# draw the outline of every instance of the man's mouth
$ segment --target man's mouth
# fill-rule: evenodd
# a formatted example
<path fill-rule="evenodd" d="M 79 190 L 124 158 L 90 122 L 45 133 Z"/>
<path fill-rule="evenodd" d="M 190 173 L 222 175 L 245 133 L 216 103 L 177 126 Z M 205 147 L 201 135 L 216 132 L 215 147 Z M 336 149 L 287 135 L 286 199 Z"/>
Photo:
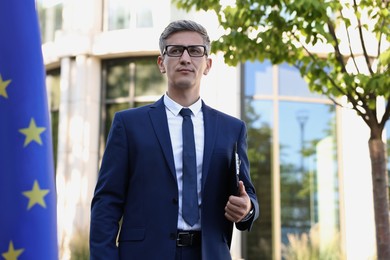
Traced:
<path fill-rule="evenodd" d="M 194 71 L 188 68 L 182 68 L 177 70 L 180 72 L 191 72 Z"/>

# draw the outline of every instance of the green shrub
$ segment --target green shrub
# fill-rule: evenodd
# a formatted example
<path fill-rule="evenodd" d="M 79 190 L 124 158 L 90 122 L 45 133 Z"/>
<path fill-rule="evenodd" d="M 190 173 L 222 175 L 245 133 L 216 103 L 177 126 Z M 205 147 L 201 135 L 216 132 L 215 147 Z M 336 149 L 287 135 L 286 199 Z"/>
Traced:
<path fill-rule="evenodd" d="M 319 226 L 315 224 L 311 229 L 309 233 L 297 234 L 288 234 L 289 245 L 282 245 L 282 255 L 284 259 L 289 260 L 345 260 L 341 245 L 341 241 L 339 233 L 335 231 L 335 234 L 331 240 L 321 243 L 320 239 Z"/>

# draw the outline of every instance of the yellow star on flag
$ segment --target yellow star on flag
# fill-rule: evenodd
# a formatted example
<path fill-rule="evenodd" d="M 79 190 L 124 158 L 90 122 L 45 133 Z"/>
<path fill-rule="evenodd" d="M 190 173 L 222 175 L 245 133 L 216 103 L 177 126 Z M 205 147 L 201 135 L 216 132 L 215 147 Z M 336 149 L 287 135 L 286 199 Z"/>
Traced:
<path fill-rule="evenodd" d="M 19 132 L 23 133 L 26 137 L 24 144 L 24 147 L 26 147 L 30 142 L 34 141 L 41 145 L 42 145 L 42 141 L 39 135 L 47 129 L 44 127 L 37 127 L 35 122 L 34 118 L 31 118 L 30 123 L 28 128 L 24 128 L 19 130 Z"/>
<path fill-rule="evenodd" d="M 19 256 L 23 253 L 24 249 L 20 249 L 16 250 L 15 249 L 12 241 L 10 241 L 8 251 L 2 254 L 3 257 L 7 260 L 17 260 Z"/>
<path fill-rule="evenodd" d="M 32 190 L 23 192 L 23 195 L 29 198 L 28 210 L 36 204 L 38 204 L 45 208 L 46 208 L 46 204 L 44 200 L 44 196 L 46 196 L 49 192 L 49 190 L 41 189 L 37 180 L 35 180 L 33 186 Z"/>
<path fill-rule="evenodd" d="M 11 81 L 12 80 L 9 80 L 3 81 L 1 74 L 0 75 L 0 96 L 2 96 L 6 98 L 8 98 L 7 91 L 6 93 L 6 88 L 7 88 Z"/>

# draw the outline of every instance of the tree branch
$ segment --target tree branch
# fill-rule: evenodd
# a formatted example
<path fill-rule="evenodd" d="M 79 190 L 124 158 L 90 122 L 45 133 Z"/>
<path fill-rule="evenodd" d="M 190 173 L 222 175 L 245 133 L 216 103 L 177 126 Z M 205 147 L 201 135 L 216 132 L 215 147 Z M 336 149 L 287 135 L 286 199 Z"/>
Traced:
<path fill-rule="evenodd" d="M 292 32 L 293 37 L 298 41 L 307 54 L 312 60 L 315 63 L 313 64 L 318 64 L 317 57 L 306 48 L 305 44 L 303 44 L 300 40 L 296 35 L 296 34 Z M 343 95 L 344 95 L 348 96 L 349 94 L 349 93 L 345 91 L 335 83 L 335 82 L 327 73 L 325 74 L 328 79 L 335 88 Z M 352 96 L 349 96 L 350 97 L 348 98 L 352 98 Z M 339 62 L 341 61 L 339 60 L 338 60 Z"/>
<path fill-rule="evenodd" d="M 355 15 L 357 20 L 358 24 L 358 28 L 357 26 L 359 32 L 359 36 L 361 44 L 363 50 L 363 54 L 365 58 L 368 69 L 370 73 L 370 75 L 374 74 L 374 73 L 371 67 L 371 63 L 368 55 L 364 41 L 363 36 L 362 26 L 360 18 L 359 19 L 357 15 Z M 354 0 L 354 8 L 355 14 L 358 12 L 358 6 L 356 2 L 356 0 Z"/>
<path fill-rule="evenodd" d="M 389 97 L 386 102 L 386 106 L 385 111 L 383 115 L 379 124 L 379 126 L 383 129 L 387 121 L 388 119 L 389 121 L 390 113 L 390 97 Z"/>
<path fill-rule="evenodd" d="M 381 28 L 380 33 L 378 39 L 377 54 L 377 58 L 379 57 L 381 52 L 380 53 L 380 48 L 382 43 L 382 39 L 383 31 Z M 383 5 L 383 9 L 385 9 L 389 8 L 390 2 L 389 0 L 384 0 L 382 1 Z M 383 28 L 385 26 L 385 22 L 386 18 L 384 18 L 381 23 L 381 26 L 379 27 Z"/>
<path fill-rule="evenodd" d="M 330 81 L 331 81 L 333 86 L 337 88 L 340 92 L 347 96 L 348 100 L 352 104 L 354 108 L 368 125 L 369 125 L 369 121 L 366 117 L 368 112 L 370 115 L 368 115 L 369 119 L 373 117 L 372 116 L 369 112 L 370 110 L 363 100 L 363 98 L 360 94 L 360 93 L 356 91 L 356 87 L 353 88 L 353 93 L 352 93 L 341 91 L 341 88 L 337 86 L 336 85 L 331 77 L 327 76 Z M 327 23 L 330 34 L 334 40 L 335 43 L 333 47 L 334 47 L 336 58 L 337 60 L 340 64 L 342 68 L 342 73 L 348 73 L 346 69 L 342 54 L 339 48 L 338 40 L 335 31 L 333 24 L 329 21 Z M 358 107 L 362 107 L 366 112 L 366 114 L 363 114 L 358 108 Z M 354 97 L 353 96 L 354 93 L 358 98 L 356 101 Z M 362 104 L 361 106 L 357 103 L 361 100 Z M 351 49 L 350 50 L 352 58 L 353 57 L 353 53 Z M 357 64 L 355 63 L 355 59 L 353 58 L 356 67 L 357 67 Z M 348 38 L 349 40 L 349 34 L 347 29 Z M 351 48 L 351 44 L 350 47 Z"/>
<path fill-rule="evenodd" d="M 331 35 L 335 43 L 333 46 L 334 50 L 335 50 L 335 54 L 336 58 L 340 64 L 342 68 L 342 72 L 344 72 L 345 74 L 346 70 L 345 65 L 343 57 L 339 48 L 339 45 L 337 37 L 335 33 L 335 30 L 333 25 L 329 20 L 327 23 L 330 35 Z"/>
<path fill-rule="evenodd" d="M 326 76 L 332 85 L 334 87 L 343 95 L 347 97 L 348 101 L 352 104 L 353 108 L 366 123 L 369 127 L 370 125 L 371 114 L 371 112 L 363 101 L 362 96 L 356 91 L 356 87 L 354 88 L 353 89 L 353 93 L 346 91 L 336 84 L 333 78 L 328 75 L 330 74 L 325 73 Z M 308 56 L 313 60 L 314 64 L 318 64 L 316 56 L 311 53 L 295 34 L 296 33 L 292 33 L 293 37 L 297 40 L 308 55 Z M 338 102 L 328 95 L 327 95 L 335 104 L 339 104 Z M 365 115 L 361 110 L 360 112 L 359 107 L 361 107 L 366 111 Z M 359 98 L 356 100 L 353 95 L 355 95 Z M 358 105 L 359 101 L 363 104 L 362 105 Z M 367 119 L 367 113 L 370 113 L 370 114 Z M 347 73 L 346 71 L 343 73 Z M 342 106 L 341 103 L 340 106 Z"/>
<path fill-rule="evenodd" d="M 360 72 L 359 68 L 356 62 L 354 54 L 352 50 L 350 36 L 348 29 L 345 23 L 344 22 L 345 26 L 346 33 L 347 35 L 348 43 L 350 54 L 351 57 L 357 72 L 357 73 L 361 73 Z M 342 10 L 340 10 L 340 16 L 344 19 L 346 18 L 343 15 Z"/>

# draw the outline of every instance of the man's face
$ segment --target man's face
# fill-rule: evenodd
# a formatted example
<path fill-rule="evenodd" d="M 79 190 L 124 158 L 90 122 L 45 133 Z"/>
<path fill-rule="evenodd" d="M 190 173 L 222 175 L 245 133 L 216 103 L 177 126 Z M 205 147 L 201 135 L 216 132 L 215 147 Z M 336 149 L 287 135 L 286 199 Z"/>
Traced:
<path fill-rule="evenodd" d="M 211 59 L 205 55 L 201 57 L 191 57 L 186 49 L 180 57 L 171 57 L 166 54 L 158 57 L 158 64 L 161 72 L 167 74 L 169 88 L 182 89 L 196 88 L 199 89 L 202 75 L 207 75 L 211 67 Z M 204 45 L 201 35 L 195 32 L 187 31 L 183 31 L 171 35 L 167 40 L 166 45 L 180 45 L 184 46 L 195 45 Z"/>

